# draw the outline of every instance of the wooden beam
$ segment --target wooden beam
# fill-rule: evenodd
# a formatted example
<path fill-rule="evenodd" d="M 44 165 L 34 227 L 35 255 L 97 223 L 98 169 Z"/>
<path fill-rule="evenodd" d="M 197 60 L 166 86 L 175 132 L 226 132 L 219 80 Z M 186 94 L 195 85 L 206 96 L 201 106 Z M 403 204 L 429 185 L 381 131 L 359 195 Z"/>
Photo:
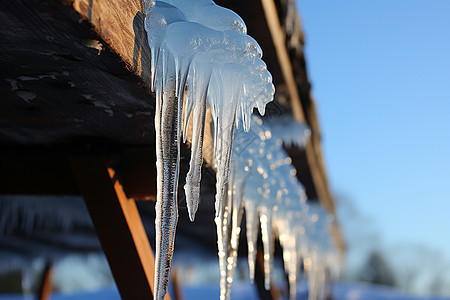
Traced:
<path fill-rule="evenodd" d="M 115 180 L 115 173 L 113 169 L 107 169 L 106 165 L 101 157 L 83 156 L 71 157 L 71 165 L 75 173 L 76 178 L 92 219 L 104 251 L 106 255 L 121 296 L 123 300 L 140 299 L 153 299 L 154 267 L 154 256 L 152 251 L 138 211 L 134 200 L 127 198 L 119 181 Z M 167 293 L 166 299 L 170 299 Z"/>
<path fill-rule="evenodd" d="M 0 194 L 11 195 L 80 195 L 80 191 L 68 160 L 68 155 L 74 152 L 70 149 L 50 150 L 44 147 L 22 148 L 17 147 L 6 150 L 0 150 Z M 156 177 L 155 152 L 154 147 L 132 147 L 115 153 L 108 153 L 108 158 L 116 163 L 118 171 L 121 175 L 121 181 L 128 197 L 140 200 L 156 200 Z M 94 153 L 106 153 L 106 150 L 98 150 Z"/>
<path fill-rule="evenodd" d="M 278 59 L 286 85 L 288 89 L 291 100 L 291 105 L 295 119 L 301 122 L 306 122 L 305 113 L 301 105 L 301 101 L 290 58 L 286 47 L 285 34 L 280 23 L 276 6 L 273 0 L 261 0 L 269 28 L 276 50 Z M 333 214 L 334 212 L 334 206 L 325 181 L 322 173 L 319 167 L 317 158 L 311 142 L 309 142 L 306 148 L 307 159 L 317 191 L 319 199 Z"/>
<path fill-rule="evenodd" d="M 300 97 L 295 79 L 293 75 L 293 71 L 290 58 L 286 47 L 285 34 L 281 26 L 275 4 L 273 0 L 262 0 L 262 4 L 266 18 L 266 19 L 272 38 L 276 51 L 281 70 L 291 99 L 291 106 L 294 113 L 294 116 L 298 121 L 305 122 L 305 116 L 301 104 Z"/>
<path fill-rule="evenodd" d="M 307 160 L 310 168 L 312 177 L 315 184 L 317 194 L 320 202 L 328 209 L 330 213 L 334 214 L 335 210 L 334 203 L 328 189 L 327 183 L 325 179 L 325 174 L 320 171 L 320 169 L 317 156 L 312 142 L 310 141 L 306 144 L 306 148 L 305 148 Z"/>
<path fill-rule="evenodd" d="M 53 270 L 52 263 L 48 262 L 45 268 L 42 280 L 37 297 L 38 300 L 50 300 L 52 292 L 53 284 L 52 280 L 53 276 Z"/>
<path fill-rule="evenodd" d="M 11 195 L 80 195 L 80 193 L 74 176 L 71 171 L 66 155 L 51 153 L 45 148 L 46 152 L 33 149 L 26 151 L 16 149 L 16 151 L 0 151 L 0 194 Z"/>
<path fill-rule="evenodd" d="M 176 300 L 183 300 L 184 298 L 180 288 L 180 284 L 178 280 L 177 269 L 175 269 L 173 268 L 171 272 L 172 274 L 172 287 L 174 298 Z"/>
<path fill-rule="evenodd" d="M 291 99 L 291 105 L 295 119 L 301 122 L 306 122 L 307 119 L 306 114 L 302 107 L 299 89 L 295 80 L 295 76 L 292 65 L 286 45 L 285 34 L 281 26 L 274 0 L 261 0 L 265 15 L 276 51 L 281 70 Z M 314 138 L 307 143 L 305 150 L 307 161 L 314 184 L 318 200 L 333 214 L 335 214 L 335 207 L 334 202 L 330 193 L 328 185 L 320 147 L 320 139 Z M 338 246 L 343 252 L 346 249 L 340 232 L 337 227 L 332 231 Z M 319 130 L 317 124 L 312 124 L 311 129 Z M 312 112 L 315 116 L 315 110 L 312 106 Z M 313 132 L 317 137 L 319 136 L 317 132 Z"/>
<path fill-rule="evenodd" d="M 155 147 L 141 147 L 137 148 L 130 148 L 123 152 L 118 163 L 118 171 L 120 174 L 122 183 L 125 191 L 128 197 L 140 200 L 151 200 L 156 201 L 156 163 L 155 165 L 156 158 Z"/>
<path fill-rule="evenodd" d="M 256 262 L 255 269 L 255 281 L 258 294 L 260 300 L 279 300 L 283 298 L 280 291 L 271 279 L 270 291 L 265 289 L 264 278 L 264 252 L 262 248 L 258 247 L 257 252 Z"/>

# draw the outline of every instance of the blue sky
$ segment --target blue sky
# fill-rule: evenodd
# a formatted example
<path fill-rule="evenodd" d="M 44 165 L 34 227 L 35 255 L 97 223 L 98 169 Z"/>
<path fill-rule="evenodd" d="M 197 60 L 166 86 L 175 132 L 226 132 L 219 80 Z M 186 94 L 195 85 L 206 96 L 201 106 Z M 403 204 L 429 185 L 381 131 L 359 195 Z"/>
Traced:
<path fill-rule="evenodd" d="M 305 33 L 307 66 L 316 101 L 323 140 L 322 144 L 331 188 L 336 195 L 343 194 L 352 199 L 363 213 L 374 221 L 383 240 L 388 246 L 404 243 L 421 243 L 442 250 L 450 259 L 450 36 L 450 1 L 384 0 L 369 1 L 355 0 L 300 0 L 298 5 Z"/>

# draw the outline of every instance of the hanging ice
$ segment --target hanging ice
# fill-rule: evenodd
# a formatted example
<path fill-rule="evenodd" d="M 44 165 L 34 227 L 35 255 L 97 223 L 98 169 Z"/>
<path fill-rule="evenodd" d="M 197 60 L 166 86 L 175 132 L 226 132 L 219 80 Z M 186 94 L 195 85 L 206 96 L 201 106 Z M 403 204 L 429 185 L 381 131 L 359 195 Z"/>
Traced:
<path fill-rule="evenodd" d="M 274 239 L 277 235 L 283 250 L 283 258 L 289 282 L 289 299 L 296 299 L 297 276 L 303 263 L 307 272 L 311 300 L 323 296 L 327 275 L 335 272 L 338 265 L 337 252 L 328 228 L 332 219 L 324 209 L 306 203 L 306 195 L 303 187 L 296 177 L 296 171 L 282 147 L 283 143 L 288 146 L 295 145 L 301 149 L 305 146 L 310 134 L 308 127 L 288 117 L 270 119 L 263 121 L 254 115 L 251 132 L 235 131 L 235 143 L 233 147 L 231 173 L 228 189 L 227 197 L 222 204 L 217 223 L 221 277 L 221 299 L 229 299 L 231 283 L 236 264 L 238 244 L 243 208 L 245 209 L 250 275 L 253 281 L 256 255 L 256 243 L 259 226 L 261 229 L 264 255 L 265 285 L 268 290 L 270 286 Z"/>
<path fill-rule="evenodd" d="M 219 258 L 221 273 L 221 299 L 228 299 L 234 270 L 235 268 L 243 207 L 245 209 L 248 246 L 250 275 L 253 280 L 255 266 L 256 252 L 256 241 L 260 224 L 264 248 L 265 287 L 269 290 L 272 264 L 274 237 L 273 230 L 275 225 L 273 222 L 274 214 L 284 202 L 297 203 L 300 209 L 306 200 L 304 189 L 295 176 L 295 169 L 291 164 L 291 160 L 284 151 L 282 147 L 282 140 L 277 138 L 273 135 L 270 127 L 263 123 L 260 118 L 253 116 L 252 128 L 249 133 L 239 129 L 235 134 L 235 143 L 233 150 L 231 173 L 226 201 L 224 201 L 216 221 L 218 230 Z M 309 132 L 306 127 L 299 125 L 291 134 L 297 134 L 301 140 L 306 140 L 305 135 Z"/>
<path fill-rule="evenodd" d="M 295 120 L 292 116 L 287 115 L 283 115 L 279 117 L 267 118 L 265 121 L 266 126 L 269 128 L 272 134 L 277 140 L 281 140 L 284 145 L 288 147 L 294 146 L 300 149 L 304 149 L 308 140 L 309 140 L 311 135 L 311 131 L 308 126 L 304 123 L 299 122 Z"/>
<path fill-rule="evenodd" d="M 190 219 L 194 219 L 198 204 L 203 157 L 202 148 L 205 122 L 206 106 L 210 105 L 214 128 L 214 152 L 217 175 L 216 214 L 220 214 L 228 178 L 234 128 L 241 124 L 246 131 L 250 126 L 250 116 L 255 106 L 263 115 L 266 103 L 272 100 L 274 91 L 271 76 L 261 58 L 262 52 L 258 44 L 246 34 L 246 27 L 241 18 L 231 11 L 216 5 L 210 0 L 187 1 L 179 0 L 145 1 L 146 10 L 145 27 L 151 52 L 151 89 L 156 93 L 156 106 L 155 127 L 156 131 L 158 196 L 157 195 L 155 298 L 160 300 L 165 296 L 173 249 L 175 231 L 178 217 L 177 200 L 179 153 L 181 134 L 185 140 L 188 122 L 192 118 L 192 134 L 190 167 L 185 186 L 186 198 Z"/>
<path fill-rule="evenodd" d="M 287 207 L 278 220 L 280 229 L 285 224 L 290 223 L 290 226 L 283 228 L 284 233 L 279 236 L 283 249 L 285 262 L 285 266 L 289 265 L 292 269 L 288 269 L 290 286 L 290 299 L 295 299 L 295 280 L 290 276 L 300 273 L 298 269 L 302 262 L 307 277 L 309 290 L 308 295 L 308 300 L 322 300 L 326 299 L 325 289 L 329 282 L 331 277 L 336 278 L 340 264 L 339 253 L 334 245 L 334 241 L 330 232 L 330 228 L 335 220 L 326 210 L 316 203 L 308 203 L 301 214 L 291 208 Z M 293 267 L 298 268 L 294 274 Z M 286 258 L 286 250 L 289 251 Z"/>

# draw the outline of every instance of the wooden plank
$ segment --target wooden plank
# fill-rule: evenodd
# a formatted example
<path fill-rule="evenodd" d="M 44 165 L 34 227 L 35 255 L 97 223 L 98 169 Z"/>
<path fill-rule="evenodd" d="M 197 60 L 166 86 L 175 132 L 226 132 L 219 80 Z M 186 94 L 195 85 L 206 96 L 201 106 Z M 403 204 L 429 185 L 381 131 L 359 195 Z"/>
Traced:
<path fill-rule="evenodd" d="M 120 183 L 114 179 L 114 170 L 108 168 L 101 157 L 87 157 L 79 156 L 71 158 L 71 164 L 89 211 L 104 251 L 106 255 L 121 296 L 123 300 L 134 299 L 153 299 L 154 267 L 154 257 L 138 211 L 134 200 L 127 198 Z M 166 299 L 171 299 L 167 294 Z"/>

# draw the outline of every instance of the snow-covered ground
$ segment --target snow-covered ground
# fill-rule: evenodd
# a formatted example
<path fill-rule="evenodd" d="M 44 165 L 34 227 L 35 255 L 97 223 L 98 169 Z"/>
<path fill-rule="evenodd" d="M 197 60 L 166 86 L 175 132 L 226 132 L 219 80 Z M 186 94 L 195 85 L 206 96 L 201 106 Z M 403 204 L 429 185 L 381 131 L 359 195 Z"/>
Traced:
<path fill-rule="evenodd" d="M 370 285 L 369 284 L 353 283 L 341 283 L 334 285 L 333 290 L 334 299 L 339 300 L 373 300 L 382 299 L 403 300 L 418 299 L 427 300 L 450 299 L 450 297 L 446 298 L 436 297 L 414 297 L 387 287 Z"/>
<path fill-rule="evenodd" d="M 394 300 L 439 300 L 450 299 L 450 297 L 446 298 L 434 297 L 415 297 L 407 295 L 386 287 L 369 285 L 357 283 L 339 283 L 334 285 L 333 290 L 334 300 L 381 300 L 385 299 Z M 92 292 L 87 292 L 72 294 L 60 294 L 56 293 L 52 296 L 51 300 L 120 300 L 119 293 L 115 287 L 109 287 L 100 291 Z M 183 287 L 182 292 L 184 299 L 189 300 L 193 299 L 198 300 L 210 300 L 219 298 L 219 289 L 218 285 L 204 285 L 206 286 L 187 287 Z M 245 300 L 258 299 L 256 291 L 252 285 L 242 282 L 236 282 L 233 286 L 231 295 L 231 299 L 236 300 Z M 0 295 L 0 300 L 26 300 L 33 299 L 32 297 L 28 298 L 18 295 L 4 295 Z M 297 299 L 302 300 L 306 299 L 306 291 L 304 286 L 300 286 Z"/>

